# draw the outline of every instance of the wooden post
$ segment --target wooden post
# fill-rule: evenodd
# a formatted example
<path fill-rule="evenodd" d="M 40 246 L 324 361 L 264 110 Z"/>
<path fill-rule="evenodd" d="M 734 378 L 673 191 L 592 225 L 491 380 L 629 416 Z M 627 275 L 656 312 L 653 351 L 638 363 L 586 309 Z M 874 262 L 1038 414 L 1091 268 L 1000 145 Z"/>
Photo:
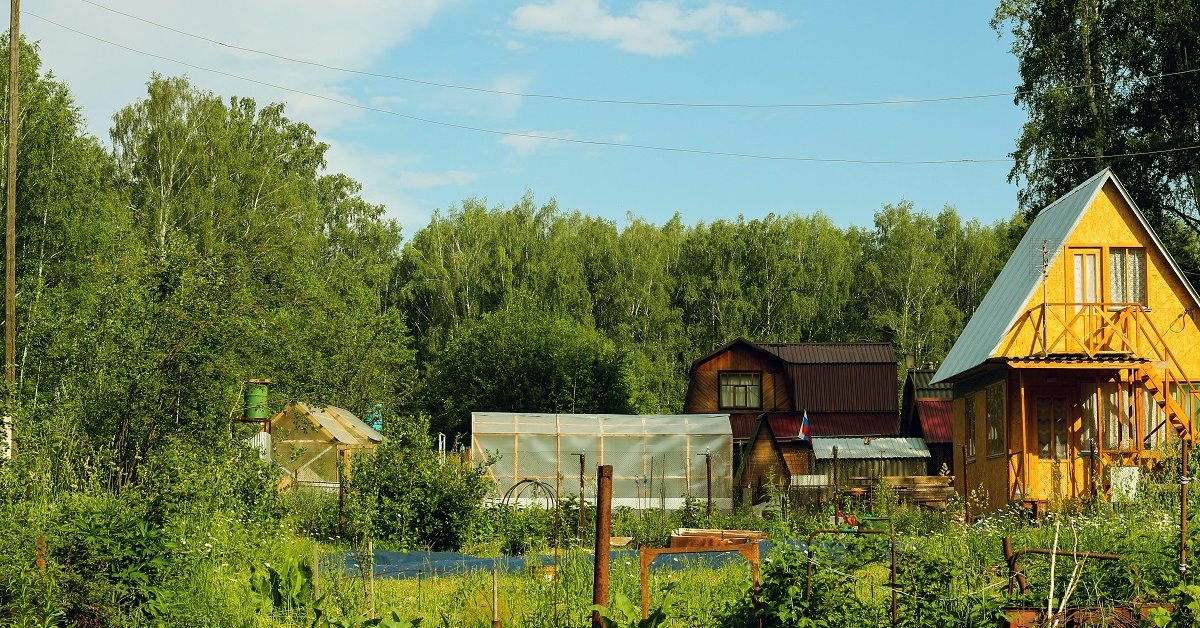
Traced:
<path fill-rule="evenodd" d="M 369 593 L 370 615 L 372 619 L 376 618 L 375 593 L 375 577 L 374 575 L 375 559 L 373 551 L 373 541 L 368 539 L 368 545 L 369 565 L 370 569 L 369 574 Z"/>
<path fill-rule="evenodd" d="M 649 567 L 655 556 L 648 553 L 645 545 L 639 545 L 640 578 L 642 619 L 645 620 L 649 618 L 649 607 L 650 603 L 649 592 Z"/>
<path fill-rule="evenodd" d="M 968 464 L 967 457 L 968 445 L 962 444 L 961 449 L 963 467 L 964 499 L 964 523 L 969 525 L 971 521 L 970 508 L 970 486 L 968 472 Z"/>
<path fill-rule="evenodd" d="M 496 567 L 493 567 L 492 576 L 492 628 L 500 628 L 502 625 L 499 615 L 498 600 L 498 571 Z"/>
<path fill-rule="evenodd" d="M 315 601 L 319 597 L 319 553 L 318 546 L 314 543 L 312 550 L 312 569 L 313 597 Z"/>
<path fill-rule="evenodd" d="M 36 566 L 39 571 L 45 570 L 46 566 L 46 562 L 45 557 L 47 552 L 46 539 L 45 535 L 41 535 L 36 538 L 35 545 Z"/>
<path fill-rule="evenodd" d="M 611 511 L 613 467 L 609 465 L 598 466 L 597 482 L 596 517 L 596 530 L 594 564 L 593 605 L 608 607 L 609 566 L 611 531 Z M 603 628 L 603 621 L 598 611 L 593 611 L 592 622 L 596 628 Z"/>
<path fill-rule="evenodd" d="M 7 397 L 9 414 L 14 400 L 15 366 L 15 337 L 16 325 L 15 308 L 16 274 L 16 207 L 17 151 L 19 136 L 19 101 L 18 96 L 20 39 L 19 30 L 20 0 L 11 0 L 10 11 L 10 57 L 8 117 L 6 205 L 5 258 L 5 379 L 8 389 Z"/>

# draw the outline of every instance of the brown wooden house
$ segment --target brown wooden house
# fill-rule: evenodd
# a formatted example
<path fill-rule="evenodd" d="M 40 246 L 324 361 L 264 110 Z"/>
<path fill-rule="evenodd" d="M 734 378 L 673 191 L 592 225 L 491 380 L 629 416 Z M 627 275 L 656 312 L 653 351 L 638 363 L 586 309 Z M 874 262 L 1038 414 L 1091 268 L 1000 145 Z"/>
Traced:
<path fill-rule="evenodd" d="M 724 345 L 693 362 L 685 404 L 685 413 L 729 413 L 735 446 L 749 442 L 758 416 L 766 414 L 776 438 L 788 440 L 799 437 L 802 416 L 807 411 L 811 436 L 893 436 L 898 434 L 897 374 L 895 356 L 891 344 L 884 342 L 838 343 L 755 343 L 739 338 Z"/>
<path fill-rule="evenodd" d="M 800 437 L 803 416 L 807 413 L 811 437 L 874 436 L 895 436 L 899 433 L 895 355 L 890 343 L 756 343 L 738 338 L 693 362 L 685 405 L 686 413 L 729 413 L 733 437 L 738 490 L 744 491 L 748 485 L 753 496 L 761 493 L 764 479 L 771 476 L 786 483 L 793 476 L 808 474 L 812 468 L 811 445 Z M 745 450 L 753 440 L 755 452 Z"/>
<path fill-rule="evenodd" d="M 1040 212 L 933 378 L 953 386 L 954 441 L 956 489 L 986 494 L 992 509 L 1013 501 L 1038 504 L 1108 492 L 1118 471 L 1124 478 L 1161 457 L 1163 443 L 1178 438 L 1190 440 L 1200 413 L 1200 298 L 1115 175 L 1104 169 Z"/>

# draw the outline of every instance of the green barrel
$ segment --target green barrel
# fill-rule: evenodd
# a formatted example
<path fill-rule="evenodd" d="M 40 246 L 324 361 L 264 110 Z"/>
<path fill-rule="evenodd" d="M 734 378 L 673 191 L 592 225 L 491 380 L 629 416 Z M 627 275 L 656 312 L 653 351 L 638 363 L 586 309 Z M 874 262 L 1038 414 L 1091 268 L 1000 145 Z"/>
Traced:
<path fill-rule="evenodd" d="M 245 414 L 245 418 L 263 420 L 269 418 L 268 401 L 268 391 L 270 380 L 262 379 L 256 379 L 247 381 L 244 396 L 245 406 L 244 410 Z"/>

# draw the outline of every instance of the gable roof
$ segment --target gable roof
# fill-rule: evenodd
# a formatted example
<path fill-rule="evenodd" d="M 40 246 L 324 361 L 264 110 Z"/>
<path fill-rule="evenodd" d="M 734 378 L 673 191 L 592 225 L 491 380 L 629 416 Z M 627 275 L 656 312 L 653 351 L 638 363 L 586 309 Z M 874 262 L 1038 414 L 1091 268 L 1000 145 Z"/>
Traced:
<path fill-rule="evenodd" d="M 946 399 L 925 398 L 916 400 L 916 409 L 924 437 L 925 442 L 930 444 L 951 443 L 953 418 L 952 409 L 952 400 Z"/>
<path fill-rule="evenodd" d="M 275 418 L 281 418 L 290 410 L 308 418 L 326 431 L 331 438 L 342 444 L 365 446 L 382 442 L 384 436 L 374 428 L 369 426 L 347 410 L 333 406 L 319 406 L 299 401 L 291 401 Z"/>
<path fill-rule="evenodd" d="M 724 344 L 695 360 L 692 364 L 693 370 L 699 365 L 737 345 L 742 345 L 787 364 L 895 364 L 895 354 L 890 342 L 819 342 L 797 343 L 775 343 L 753 342 L 740 337 Z"/>
<path fill-rule="evenodd" d="M 908 371 L 905 393 L 907 396 L 910 392 L 909 387 L 914 399 L 939 398 L 952 399 L 952 385 L 946 382 L 933 383 L 934 369 L 913 369 Z"/>
<path fill-rule="evenodd" d="M 1105 185 L 1111 182 L 1186 288 L 1196 304 L 1200 304 L 1200 298 L 1146 220 L 1115 174 L 1106 168 L 1082 183 L 1041 211 L 1029 228 L 933 377 L 933 382 L 950 381 L 984 363 L 995 352 L 1043 281 L 1034 264 L 1040 264 L 1042 243 L 1049 242 L 1049 262 L 1052 266 L 1062 252 L 1064 242 L 1074 231 Z"/>

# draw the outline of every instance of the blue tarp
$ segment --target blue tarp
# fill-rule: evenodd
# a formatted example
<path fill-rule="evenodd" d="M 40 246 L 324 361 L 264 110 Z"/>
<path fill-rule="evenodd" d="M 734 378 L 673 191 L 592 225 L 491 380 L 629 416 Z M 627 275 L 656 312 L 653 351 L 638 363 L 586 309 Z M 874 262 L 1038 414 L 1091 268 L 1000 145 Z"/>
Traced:
<path fill-rule="evenodd" d="M 555 557 L 546 555 L 482 558 L 455 552 L 395 552 L 376 550 L 374 554 L 376 578 L 406 579 L 432 575 L 458 575 L 482 571 L 521 572 L 529 565 L 555 565 Z M 716 568 L 742 560 L 736 551 L 706 553 L 692 553 L 658 556 L 651 568 L 679 570 L 694 566 Z M 610 561 L 630 561 L 636 565 L 638 560 L 638 550 L 623 549 L 610 552 Z M 351 573 L 359 573 L 360 567 L 355 553 L 348 552 L 345 559 L 345 568 Z M 591 565 L 592 554 L 577 554 L 559 558 L 565 561 L 581 561 Z M 760 541 L 760 555 L 765 556 L 772 546 L 771 541 Z"/>

